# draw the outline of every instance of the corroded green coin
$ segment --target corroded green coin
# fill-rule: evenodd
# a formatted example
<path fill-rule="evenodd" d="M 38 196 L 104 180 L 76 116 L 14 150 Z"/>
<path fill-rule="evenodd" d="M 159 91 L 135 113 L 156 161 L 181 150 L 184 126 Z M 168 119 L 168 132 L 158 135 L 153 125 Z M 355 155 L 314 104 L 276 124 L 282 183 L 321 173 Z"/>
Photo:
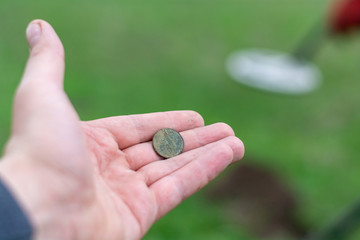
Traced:
<path fill-rule="evenodd" d="M 184 142 L 182 136 L 178 132 L 173 129 L 167 128 L 163 128 L 165 129 L 161 129 L 157 132 L 156 133 L 153 138 L 153 146 L 156 152 L 161 156 L 165 158 L 170 158 L 178 155 L 183 152 L 184 146 Z"/>

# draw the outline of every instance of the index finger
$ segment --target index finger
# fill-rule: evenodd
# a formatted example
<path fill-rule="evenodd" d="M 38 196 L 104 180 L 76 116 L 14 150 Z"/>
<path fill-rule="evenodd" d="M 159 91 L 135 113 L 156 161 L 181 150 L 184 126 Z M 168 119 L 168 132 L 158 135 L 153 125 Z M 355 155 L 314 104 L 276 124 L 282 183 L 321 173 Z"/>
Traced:
<path fill-rule="evenodd" d="M 165 128 L 171 128 L 177 131 L 182 131 L 204 126 L 204 121 L 199 113 L 192 111 L 171 111 L 167 112 L 163 112 L 144 114 L 112 117 L 86 122 L 92 127 L 102 128 L 110 132 L 118 144 L 119 148 L 123 149 L 139 143 L 150 141 L 155 133 L 160 129 Z"/>

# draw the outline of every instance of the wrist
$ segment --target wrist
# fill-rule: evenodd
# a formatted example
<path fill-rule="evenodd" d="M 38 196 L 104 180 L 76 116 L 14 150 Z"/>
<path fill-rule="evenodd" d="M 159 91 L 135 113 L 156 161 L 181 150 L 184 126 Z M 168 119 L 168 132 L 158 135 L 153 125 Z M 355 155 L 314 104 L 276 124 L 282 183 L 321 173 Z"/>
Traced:
<path fill-rule="evenodd" d="M 49 237 L 49 232 L 54 233 L 54 230 L 58 229 L 58 234 L 64 237 L 64 232 L 60 232 L 61 226 L 58 222 L 58 218 L 49 207 L 49 202 L 46 198 L 44 186 L 47 184 L 41 182 L 41 178 L 39 178 L 39 172 L 34 170 L 33 163 L 28 159 L 4 157 L 0 162 L 0 177 L 2 181 L 7 187 L 22 209 L 29 221 L 31 226 L 33 227 L 33 239 L 56 239 L 58 238 Z M 67 239 L 66 237 L 61 239 Z"/>
<path fill-rule="evenodd" d="M 69 198 L 76 196 L 74 192 L 70 194 L 66 192 L 72 184 L 71 180 L 64 178 L 59 178 L 55 173 L 44 166 L 30 159 L 23 159 L 19 157 L 5 157 L 0 162 L 0 177 L 6 186 L 7 186 L 18 203 L 23 210 L 33 228 L 33 239 L 39 240 L 90 239 L 100 239 L 106 235 L 105 233 L 96 233 L 96 226 L 104 223 L 101 221 L 103 213 L 97 212 L 92 204 L 79 206 Z M 81 211 L 88 212 L 84 217 L 79 217 Z M 97 224 L 92 223 L 89 219 L 96 219 Z"/>
<path fill-rule="evenodd" d="M 14 196 L 11 190 L 3 180 L 0 175 L 0 213 L 1 217 L 0 224 L 0 239 L 30 239 L 33 234 L 33 228 L 30 222 L 18 200 Z"/>

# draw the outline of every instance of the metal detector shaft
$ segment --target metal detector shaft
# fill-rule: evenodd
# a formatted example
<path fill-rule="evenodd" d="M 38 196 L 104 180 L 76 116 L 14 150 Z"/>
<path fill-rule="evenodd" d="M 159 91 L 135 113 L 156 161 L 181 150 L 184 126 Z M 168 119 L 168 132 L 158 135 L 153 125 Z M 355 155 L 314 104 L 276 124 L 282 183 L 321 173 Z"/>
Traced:
<path fill-rule="evenodd" d="M 359 200 L 348 209 L 343 215 L 337 218 L 334 222 L 323 229 L 323 230 L 309 238 L 305 239 L 306 240 L 343 240 L 348 239 L 349 235 L 353 233 L 356 228 L 359 227 L 360 223 L 360 200 Z"/>
<path fill-rule="evenodd" d="M 322 46 L 325 41 L 328 37 L 329 36 L 327 28 L 324 24 L 325 23 L 319 23 L 321 24 L 316 24 L 308 33 L 299 43 L 298 45 L 295 49 L 293 53 L 294 58 L 301 60 L 311 61 L 315 58 Z"/>

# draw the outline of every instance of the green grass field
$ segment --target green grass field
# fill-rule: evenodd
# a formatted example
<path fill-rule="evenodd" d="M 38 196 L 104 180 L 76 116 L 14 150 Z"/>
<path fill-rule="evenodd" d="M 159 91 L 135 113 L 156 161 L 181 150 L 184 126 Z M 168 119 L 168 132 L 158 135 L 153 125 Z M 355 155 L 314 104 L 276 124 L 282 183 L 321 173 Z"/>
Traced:
<path fill-rule="evenodd" d="M 310 94 L 296 97 L 265 93 L 239 85 L 229 78 L 225 71 L 224 64 L 226 57 L 233 51 L 246 48 L 266 48 L 290 51 L 313 24 L 324 16 L 329 0 L 266 0 L 160 1 L 116 0 L 60 1 L 23 1 L 0 0 L 0 144 L 4 145 L 9 134 L 11 106 L 14 91 L 20 79 L 28 52 L 24 34 L 27 23 L 34 18 L 43 18 L 52 24 L 61 38 L 66 50 L 66 90 L 82 119 L 86 120 L 108 116 L 169 110 L 192 109 L 202 114 L 207 124 L 222 122 L 229 123 L 246 145 L 246 156 L 243 161 L 250 159 L 274 171 L 290 186 L 295 190 L 299 198 L 300 208 L 298 213 L 304 223 L 312 229 L 317 229 L 337 215 L 360 194 L 360 93 L 360 38 L 355 36 L 344 40 L 328 41 L 316 59 L 316 64 L 322 69 L 325 81 L 320 89 Z M 162 239 L 255 239 L 244 228 L 235 225 L 221 215 L 221 208 L 204 200 L 204 194 L 200 192 L 186 201 L 152 228 L 145 239 L 149 240 Z M 350 239 L 360 239 L 358 235 Z"/>

